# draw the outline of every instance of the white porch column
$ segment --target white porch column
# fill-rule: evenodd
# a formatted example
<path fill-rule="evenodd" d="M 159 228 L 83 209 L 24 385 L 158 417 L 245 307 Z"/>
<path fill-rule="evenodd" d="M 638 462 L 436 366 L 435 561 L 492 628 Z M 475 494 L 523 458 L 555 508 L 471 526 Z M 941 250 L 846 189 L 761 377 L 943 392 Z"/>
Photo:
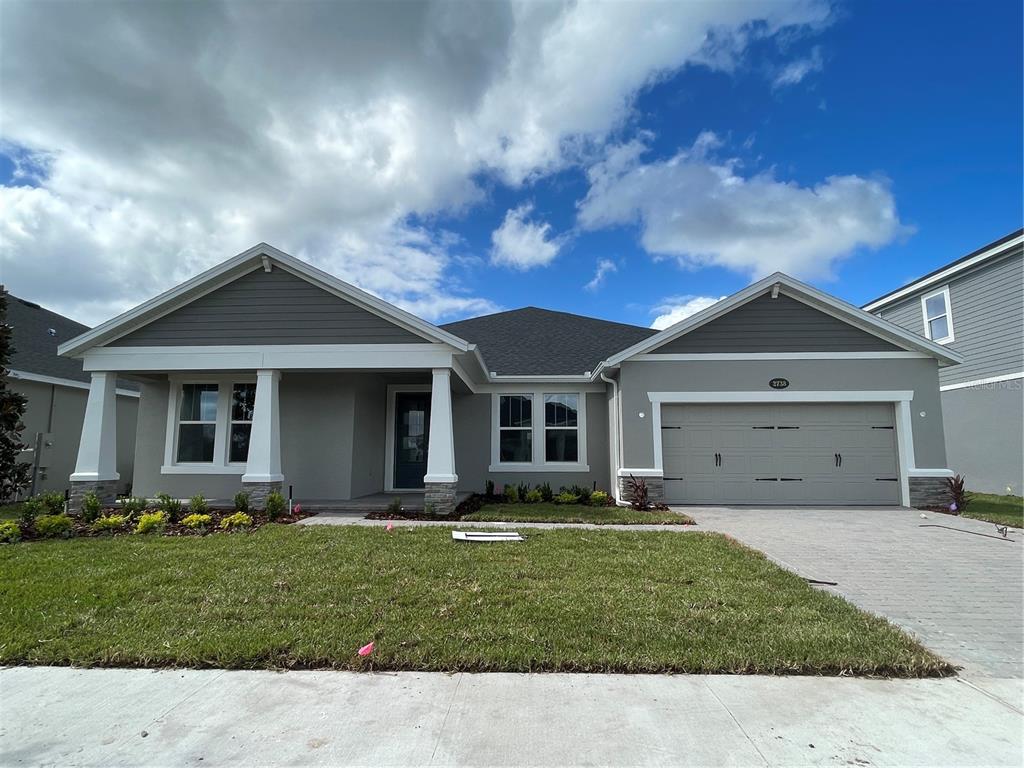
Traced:
<path fill-rule="evenodd" d="M 279 389 L 280 371 L 263 369 L 257 371 L 257 383 L 246 470 L 241 479 L 243 483 L 258 484 L 274 484 L 276 488 L 270 488 L 266 492 L 276 489 L 284 479 L 281 469 L 280 444 Z"/>
<path fill-rule="evenodd" d="M 458 479 L 455 469 L 455 462 L 450 377 L 450 368 L 435 368 L 432 372 L 432 382 L 428 444 L 427 473 L 424 478 L 424 483 L 455 483 Z"/>
<path fill-rule="evenodd" d="M 71 482 L 97 483 L 120 480 L 116 468 L 116 376 L 110 372 L 92 372 L 75 471 L 70 477 Z"/>

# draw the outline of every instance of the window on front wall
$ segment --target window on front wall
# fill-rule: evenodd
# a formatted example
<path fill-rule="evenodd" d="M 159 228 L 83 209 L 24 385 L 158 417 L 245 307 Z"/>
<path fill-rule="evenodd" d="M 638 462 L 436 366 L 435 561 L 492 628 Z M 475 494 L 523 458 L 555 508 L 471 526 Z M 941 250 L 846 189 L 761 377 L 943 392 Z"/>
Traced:
<path fill-rule="evenodd" d="M 229 448 L 229 462 L 243 462 L 247 461 L 256 393 L 256 385 L 252 383 L 233 384 L 232 391 Z"/>
<path fill-rule="evenodd" d="M 939 291 L 922 298 L 922 306 L 926 337 L 938 343 L 946 343 L 954 339 L 950 303 L 948 286 Z"/>
<path fill-rule="evenodd" d="M 578 421 L 579 395 L 574 393 L 565 394 L 544 394 L 545 422 L 545 462 L 577 462 L 579 458 L 579 426 Z"/>
<path fill-rule="evenodd" d="M 189 463 L 213 463 L 216 438 L 217 405 L 219 389 L 217 383 L 183 384 L 179 416 L 177 461 Z"/>
<path fill-rule="evenodd" d="M 531 395 L 501 395 L 499 402 L 499 461 L 511 463 L 527 463 L 532 461 L 532 432 L 533 428 L 532 413 L 533 399 Z"/>

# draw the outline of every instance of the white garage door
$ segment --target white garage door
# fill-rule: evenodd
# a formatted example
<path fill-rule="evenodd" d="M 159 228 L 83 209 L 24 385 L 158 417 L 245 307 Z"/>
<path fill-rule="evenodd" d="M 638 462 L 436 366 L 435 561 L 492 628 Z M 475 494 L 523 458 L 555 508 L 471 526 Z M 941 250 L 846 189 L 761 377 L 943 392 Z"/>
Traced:
<path fill-rule="evenodd" d="M 662 445 L 666 499 L 671 503 L 804 504 L 898 504 L 900 499 L 893 407 L 889 403 L 768 405 L 764 404 L 664 405 L 662 412 Z"/>

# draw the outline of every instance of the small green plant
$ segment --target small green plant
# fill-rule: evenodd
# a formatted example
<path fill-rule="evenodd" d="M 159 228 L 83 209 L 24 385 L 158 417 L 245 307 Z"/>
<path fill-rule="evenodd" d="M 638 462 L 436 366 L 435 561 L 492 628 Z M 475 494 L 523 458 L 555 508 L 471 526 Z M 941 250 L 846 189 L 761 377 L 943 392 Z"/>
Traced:
<path fill-rule="evenodd" d="M 516 485 L 509 484 L 505 486 L 504 495 L 506 502 L 511 503 L 517 503 L 520 501 L 519 490 Z"/>
<path fill-rule="evenodd" d="M 122 499 L 120 504 L 122 513 L 129 518 L 134 518 L 142 514 L 147 509 L 147 499 L 138 497 L 127 497 Z"/>
<path fill-rule="evenodd" d="M 162 532 L 166 525 L 167 519 L 167 513 L 159 510 L 150 513 L 146 513 L 141 515 L 135 528 L 134 533 L 143 535 Z"/>
<path fill-rule="evenodd" d="M 579 503 L 583 504 L 587 504 L 589 503 L 592 490 L 586 487 L 578 485 L 573 485 L 568 488 L 568 491 L 577 496 Z"/>
<path fill-rule="evenodd" d="M 129 519 L 128 516 L 119 514 L 111 514 L 99 517 L 91 524 L 91 531 L 98 533 L 112 533 L 117 530 L 123 528 Z"/>
<path fill-rule="evenodd" d="M 485 484 L 485 496 L 490 497 L 494 497 L 494 484 L 493 480 L 488 479 Z"/>
<path fill-rule="evenodd" d="M 193 515 L 202 515 L 208 513 L 209 506 L 202 494 L 197 494 L 192 496 L 189 502 L 189 512 Z"/>
<path fill-rule="evenodd" d="M 21 528 L 18 523 L 12 520 L 4 520 L 0 522 L 0 543 L 17 543 L 21 538 Z"/>
<path fill-rule="evenodd" d="M 165 517 L 165 523 L 168 520 L 175 522 L 180 519 L 182 511 L 182 504 L 180 500 L 172 497 L 168 494 L 164 493 L 160 493 L 156 495 L 157 502 L 156 506 L 158 511 L 164 513 Z"/>
<path fill-rule="evenodd" d="M 527 492 L 525 496 L 525 502 L 529 504 L 533 504 L 540 503 L 543 499 L 541 492 L 537 489 L 532 489 Z"/>
<path fill-rule="evenodd" d="M 102 504 L 98 496 L 93 492 L 89 492 L 84 495 L 82 502 L 81 515 L 82 522 L 91 523 L 100 517 L 102 510 Z"/>
<path fill-rule="evenodd" d="M 35 519 L 34 523 L 37 534 L 43 538 L 69 537 L 73 535 L 72 524 L 71 518 L 65 514 L 49 515 L 41 515 Z"/>
<path fill-rule="evenodd" d="M 391 514 L 400 514 L 402 511 L 402 504 L 400 496 L 392 498 L 387 507 L 387 512 Z"/>
<path fill-rule="evenodd" d="M 188 528 L 195 530 L 198 529 L 204 529 L 208 527 L 212 521 L 211 514 L 194 513 L 186 516 L 182 519 L 181 524 Z"/>
<path fill-rule="evenodd" d="M 563 490 L 553 498 L 556 504 L 574 504 L 578 503 L 580 499 L 578 495 L 568 490 Z"/>
<path fill-rule="evenodd" d="M 525 502 L 526 497 L 530 489 L 530 485 L 524 482 L 518 483 L 517 490 L 518 496 L 521 502 Z"/>
<path fill-rule="evenodd" d="M 272 491 L 267 496 L 265 505 L 265 509 L 268 519 L 272 521 L 283 515 L 286 508 L 286 501 L 282 494 L 276 491 Z"/>
<path fill-rule="evenodd" d="M 604 506 L 608 503 L 609 495 L 603 491 L 598 490 L 592 492 L 590 495 L 589 503 L 594 506 Z"/>
<path fill-rule="evenodd" d="M 436 515 L 436 506 L 432 503 L 426 503 L 424 507 L 424 513 L 427 515 Z"/>
<path fill-rule="evenodd" d="M 220 525 L 222 529 L 229 530 L 250 527 L 252 524 L 252 518 L 247 513 L 237 512 L 222 519 Z M 268 502 L 269 504 L 269 495 Z"/>
<path fill-rule="evenodd" d="M 543 502 L 551 502 L 555 496 L 549 482 L 545 482 L 537 487 L 541 495 Z"/>
<path fill-rule="evenodd" d="M 250 509 L 250 494 L 245 491 L 240 491 L 234 495 L 233 503 L 235 511 L 248 513 Z"/>
<path fill-rule="evenodd" d="M 36 517 L 45 513 L 46 507 L 38 497 L 26 499 L 22 504 L 20 511 L 20 518 L 23 525 L 30 526 Z"/>
<path fill-rule="evenodd" d="M 65 497 L 61 492 L 55 491 L 40 493 L 36 498 L 43 504 L 49 514 L 54 515 L 64 514 L 65 510 Z"/>

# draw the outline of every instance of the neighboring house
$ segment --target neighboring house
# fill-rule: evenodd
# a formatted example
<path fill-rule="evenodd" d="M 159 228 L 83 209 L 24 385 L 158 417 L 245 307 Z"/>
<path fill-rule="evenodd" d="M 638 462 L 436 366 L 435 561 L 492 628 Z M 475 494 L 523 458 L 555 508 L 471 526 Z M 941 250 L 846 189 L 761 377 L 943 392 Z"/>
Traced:
<path fill-rule="evenodd" d="M 960 363 L 960 354 L 778 273 L 661 332 L 530 307 L 437 327 L 263 243 L 60 346 L 61 354 L 81 360 L 92 377 L 83 446 L 72 478 L 76 497 L 91 489 L 108 497 L 117 478 L 114 376 L 131 376 L 142 389 L 133 482 L 136 493 L 227 498 L 244 487 L 258 504 L 272 489 L 293 487 L 296 500 L 347 500 L 387 491 L 418 492 L 439 512 L 453 507 L 457 491 L 483 491 L 486 480 L 608 487 L 622 501 L 631 475 L 647 481 L 653 499 L 679 503 L 840 504 L 942 504 L 946 465 L 939 391 L 939 367 Z"/>
<path fill-rule="evenodd" d="M 34 491 L 64 491 L 69 488 L 68 478 L 75 466 L 91 376 L 83 372 L 81 361 L 60 357 L 57 352 L 58 345 L 88 331 L 88 327 L 45 309 L 32 302 L 7 294 L 7 324 L 11 326 L 14 352 L 10 365 L 9 387 L 26 396 L 28 400 L 23 420 L 25 427 L 22 438 L 30 447 L 19 459 L 33 464 Z M 117 471 L 123 479 L 116 490 L 123 491 L 130 485 L 133 468 L 136 422 L 139 393 L 130 383 L 123 383 L 117 391 Z"/>
<path fill-rule="evenodd" d="M 1012 233 L 865 305 L 864 309 L 963 355 L 964 364 L 940 371 L 940 387 L 949 467 L 965 476 L 969 489 L 982 492 L 1021 494 L 1024 466 L 1024 271 L 1024 229 Z"/>

